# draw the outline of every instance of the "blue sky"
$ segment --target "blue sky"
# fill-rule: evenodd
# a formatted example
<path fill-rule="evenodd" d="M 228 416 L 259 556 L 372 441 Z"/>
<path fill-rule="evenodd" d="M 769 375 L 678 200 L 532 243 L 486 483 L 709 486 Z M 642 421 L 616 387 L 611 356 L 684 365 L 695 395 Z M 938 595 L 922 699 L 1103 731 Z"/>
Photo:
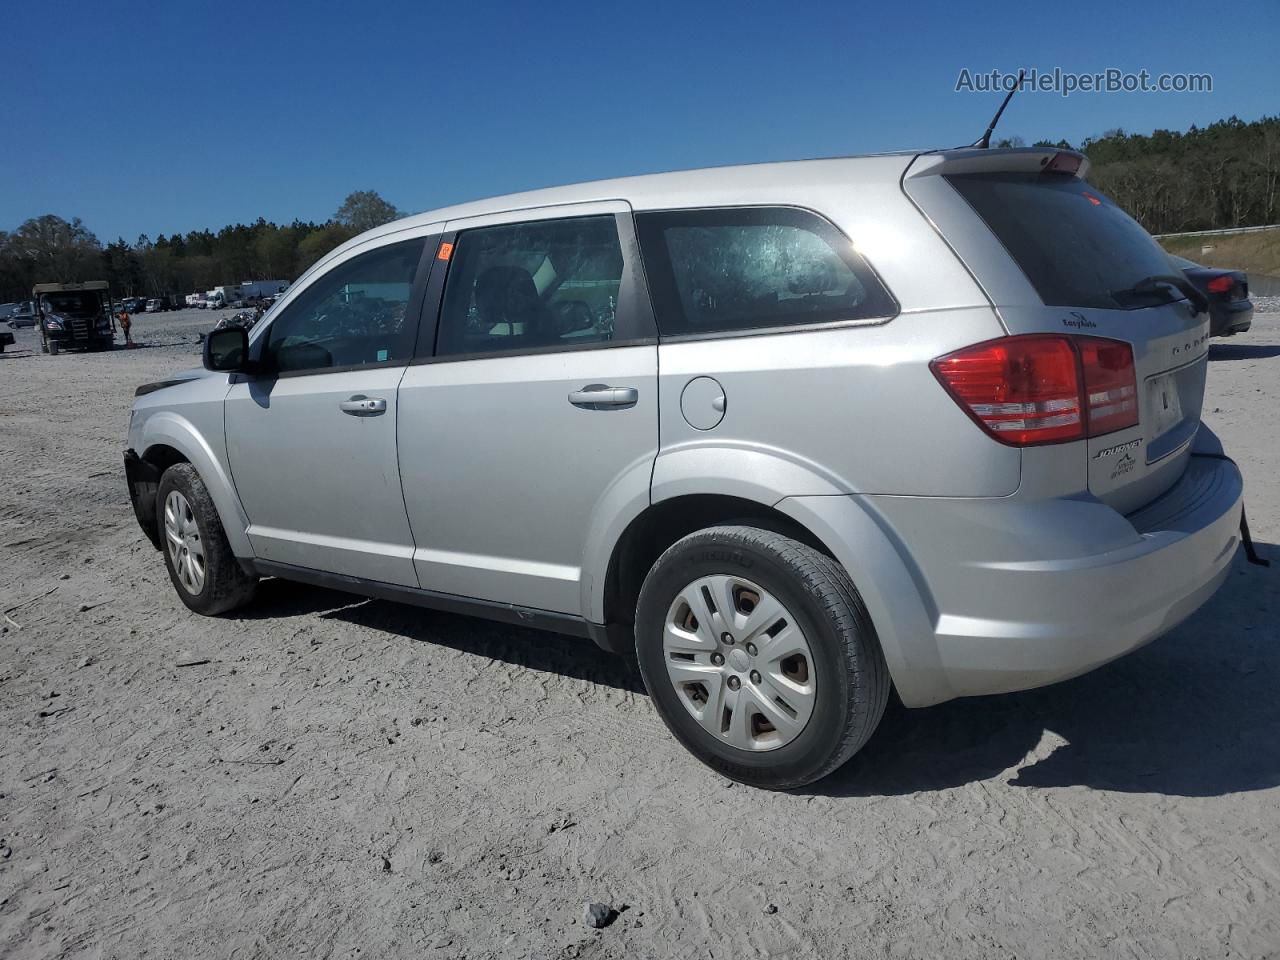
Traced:
<path fill-rule="evenodd" d="M 977 138 L 997 105 L 998 96 L 953 91 L 960 71 L 1015 70 L 1021 66 L 1089 72 L 1107 69 L 1211 73 L 1211 94 L 1018 94 L 1002 122 L 1000 134 L 1076 141 L 1114 126 L 1140 132 L 1280 113 L 1280 11 L 1275 0 L 1213 5 L 1177 2 L 859 3 L 647 3 L 325 2 L 42 2 L 5 5 L 6 52 L 0 71 L 0 230 L 45 212 L 80 218 L 105 241 L 253 220 L 327 219 L 351 190 L 374 189 L 404 210 L 417 211 L 471 198 L 579 180 L 708 165 L 953 145 Z"/>

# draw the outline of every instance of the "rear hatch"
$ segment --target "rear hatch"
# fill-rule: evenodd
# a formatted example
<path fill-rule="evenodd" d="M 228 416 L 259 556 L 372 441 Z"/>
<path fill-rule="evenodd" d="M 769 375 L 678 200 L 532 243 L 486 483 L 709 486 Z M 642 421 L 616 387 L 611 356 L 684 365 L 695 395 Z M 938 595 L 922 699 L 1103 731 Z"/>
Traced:
<path fill-rule="evenodd" d="M 1209 324 L 1208 312 L 1197 314 L 1181 288 L 1158 278 L 1186 281 L 1157 242 L 1128 214 L 1082 179 L 1088 164 L 1079 154 L 1049 150 L 979 151 L 951 151 L 908 178 L 925 172 L 937 175 L 903 181 L 905 189 L 937 225 L 986 291 L 1010 335 L 1052 334 L 1123 341 L 1132 349 L 1137 423 L 1075 441 L 1087 458 L 1088 491 L 1123 513 L 1139 508 L 1172 486 L 1185 469 L 1190 443 L 1199 425 L 1206 377 Z M 1122 401 L 1132 393 L 1126 385 L 1114 392 Z"/>

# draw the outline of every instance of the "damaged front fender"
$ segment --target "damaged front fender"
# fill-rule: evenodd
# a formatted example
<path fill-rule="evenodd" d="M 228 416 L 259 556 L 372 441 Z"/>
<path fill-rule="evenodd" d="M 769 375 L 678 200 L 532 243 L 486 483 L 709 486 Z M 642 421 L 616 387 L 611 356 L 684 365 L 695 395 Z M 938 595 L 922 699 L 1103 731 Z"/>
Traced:
<path fill-rule="evenodd" d="M 125 474 L 131 501 L 136 518 L 143 531 L 157 550 L 163 548 L 156 515 L 157 507 L 157 495 L 161 472 L 158 466 L 141 459 L 134 450 L 130 449 L 124 453 Z"/>

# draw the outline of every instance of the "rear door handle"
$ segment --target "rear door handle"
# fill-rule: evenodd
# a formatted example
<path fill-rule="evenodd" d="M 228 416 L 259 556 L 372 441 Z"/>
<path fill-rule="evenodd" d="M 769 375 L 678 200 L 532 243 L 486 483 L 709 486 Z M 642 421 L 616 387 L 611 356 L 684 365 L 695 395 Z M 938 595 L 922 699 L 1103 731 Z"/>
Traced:
<path fill-rule="evenodd" d="M 617 388 L 602 384 L 592 384 L 569 394 L 568 399 L 571 404 L 588 409 L 597 409 L 609 407 L 631 406 L 638 402 L 638 390 L 633 387 Z"/>
<path fill-rule="evenodd" d="M 370 416 L 384 413 L 387 408 L 385 399 L 368 397 L 361 395 L 356 395 L 345 401 L 340 402 L 339 409 L 344 413 L 355 416 Z"/>

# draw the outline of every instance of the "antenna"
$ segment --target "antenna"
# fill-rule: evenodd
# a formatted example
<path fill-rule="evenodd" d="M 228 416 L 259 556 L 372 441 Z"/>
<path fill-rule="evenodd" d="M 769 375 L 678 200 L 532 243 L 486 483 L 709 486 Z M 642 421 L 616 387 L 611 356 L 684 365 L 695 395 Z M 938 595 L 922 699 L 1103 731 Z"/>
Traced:
<path fill-rule="evenodd" d="M 1013 96 L 1021 87 L 1026 70 L 1020 69 L 1018 75 L 1016 83 L 1007 94 L 982 137 L 970 146 L 985 149 L 989 148 L 991 137 L 1003 113 Z"/>

